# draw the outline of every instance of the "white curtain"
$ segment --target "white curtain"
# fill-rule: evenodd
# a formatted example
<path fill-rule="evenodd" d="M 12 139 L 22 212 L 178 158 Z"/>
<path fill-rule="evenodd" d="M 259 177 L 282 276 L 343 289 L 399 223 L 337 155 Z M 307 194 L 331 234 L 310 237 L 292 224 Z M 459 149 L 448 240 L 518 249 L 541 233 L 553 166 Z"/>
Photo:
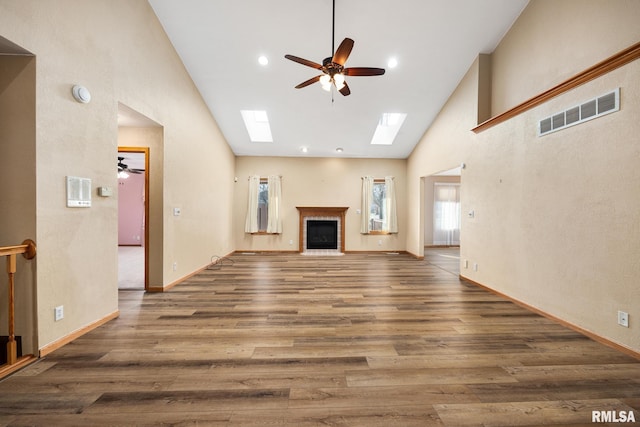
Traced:
<path fill-rule="evenodd" d="M 361 222 L 360 233 L 364 234 L 368 234 L 370 230 L 370 224 L 369 217 L 370 219 L 371 202 L 373 187 L 374 178 L 370 176 L 362 177 L 362 185 L 361 208 Z"/>
<path fill-rule="evenodd" d="M 259 231 L 258 220 L 258 197 L 259 191 L 260 177 L 256 175 L 249 177 L 249 187 L 248 202 L 245 226 L 245 233 L 256 233 Z"/>
<path fill-rule="evenodd" d="M 434 220 L 433 245 L 460 245 L 460 240 L 461 208 L 460 201 L 460 184 L 454 184 L 434 183 Z"/>
<path fill-rule="evenodd" d="M 268 218 L 267 233 L 282 233 L 282 221 L 280 213 L 281 197 L 281 177 L 276 175 L 270 175 L 268 178 Z"/>
<path fill-rule="evenodd" d="M 385 218 L 384 230 L 390 233 L 398 233 L 397 214 L 397 206 L 396 199 L 395 182 L 393 177 L 387 176 L 389 177 L 385 177 L 386 196 L 385 203 L 385 209 L 386 213 Z"/>

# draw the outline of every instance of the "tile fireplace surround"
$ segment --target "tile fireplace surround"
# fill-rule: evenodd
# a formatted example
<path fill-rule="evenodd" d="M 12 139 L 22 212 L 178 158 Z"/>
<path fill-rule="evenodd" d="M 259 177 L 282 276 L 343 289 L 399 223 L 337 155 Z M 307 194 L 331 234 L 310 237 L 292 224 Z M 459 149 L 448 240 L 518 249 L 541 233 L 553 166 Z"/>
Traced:
<path fill-rule="evenodd" d="M 345 252 L 345 215 L 348 207 L 297 207 L 299 214 L 299 253 L 306 253 L 310 252 L 319 254 L 324 251 L 328 254 L 332 252 L 341 254 Z M 306 221 L 310 219 L 313 220 L 337 220 L 339 229 L 338 234 L 338 250 L 307 250 L 306 245 Z"/>

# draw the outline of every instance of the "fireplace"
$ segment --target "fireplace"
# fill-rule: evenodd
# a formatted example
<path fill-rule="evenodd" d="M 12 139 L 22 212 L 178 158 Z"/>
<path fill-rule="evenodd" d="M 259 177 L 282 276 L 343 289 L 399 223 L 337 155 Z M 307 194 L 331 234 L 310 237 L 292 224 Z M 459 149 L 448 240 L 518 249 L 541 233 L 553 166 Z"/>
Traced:
<path fill-rule="evenodd" d="M 306 255 L 342 255 L 345 251 L 345 218 L 348 207 L 297 207 L 300 215 L 299 228 L 299 252 Z"/>
<path fill-rule="evenodd" d="M 316 220 L 308 219 L 306 222 L 307 234 L 306 245 L 306 249 L 331 249 L 338 250 L 338 220 Z"/>

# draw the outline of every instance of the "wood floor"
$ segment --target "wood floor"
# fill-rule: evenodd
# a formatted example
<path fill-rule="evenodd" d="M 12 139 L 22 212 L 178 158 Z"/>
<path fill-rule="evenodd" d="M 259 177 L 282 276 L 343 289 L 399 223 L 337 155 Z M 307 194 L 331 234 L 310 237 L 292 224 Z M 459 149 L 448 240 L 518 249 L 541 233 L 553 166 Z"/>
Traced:
<path fill-rule="evenodd" d="M 487 426 L 592 425 L 592 411 L 632 411 L 640 422 L 640 362 L 589 339 L 474 286 L 458 281 L 455 250 L 430 251 L 423 262 L 406 255 L 347 255 L 340 257 L 314 257 L 294 255 L 234 255 L 219 268 L 207 270 L 163 294 L 120 291 L 121 316 L 58 350 L 0 383 L 0 425 L 63 425 L 342 426 Z"/>

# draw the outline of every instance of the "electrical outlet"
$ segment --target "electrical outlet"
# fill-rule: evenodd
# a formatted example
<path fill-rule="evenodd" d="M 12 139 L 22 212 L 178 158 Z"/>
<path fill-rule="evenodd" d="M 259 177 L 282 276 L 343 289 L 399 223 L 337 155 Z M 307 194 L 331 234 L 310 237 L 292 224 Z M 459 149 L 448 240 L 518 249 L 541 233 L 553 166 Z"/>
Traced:
<path fill-rule="evenodd" d="M 467 261 L 469 260 L 464 260 L 464 268 L 467 269 L 468 269 L 469 262 Z"/>
<path fill-rule="evenodd" d="M 64 310 L 63 306 L 58 306 L 54 308 L 54 319 L 55 321 L 59 321 L 63 319 L 64 317 Z"/>
<path fill-rule="evenodd" d="M 173 262 L 173 267 L 172 265 L 173 271 L 177 271 L 177 262 Z"/>
<path fill-rule="evenodd" d="M 622 311 L 618 311 L 618 324 L 621 326 L 625 327 L 629 327 L 629 316 L 627 312 Z"/>
<path fill-rule="evenodd" d="M 475 263 L 473 265 L 473 270 L 477 272 L 478 270 L 478 265 L 479 264 Z"/>

